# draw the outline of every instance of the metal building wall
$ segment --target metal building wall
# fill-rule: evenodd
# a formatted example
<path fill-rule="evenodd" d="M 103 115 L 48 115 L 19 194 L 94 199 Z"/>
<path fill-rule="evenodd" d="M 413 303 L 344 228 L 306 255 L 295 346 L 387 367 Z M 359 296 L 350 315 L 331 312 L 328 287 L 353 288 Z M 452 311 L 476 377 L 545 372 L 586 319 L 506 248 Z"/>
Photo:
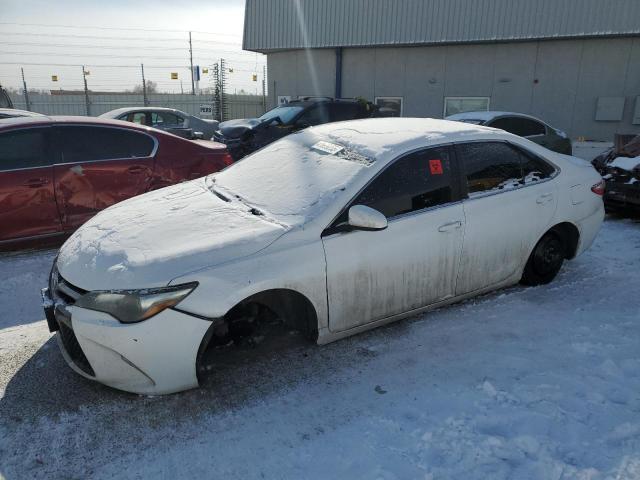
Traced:
<path fill-rule="evenodd" d="M 519 40 L 570 38 L 640 34 L 640 0 L 247 0 L 246 6 L 243 49 L 263 52 L 281 49 L 322 48 L 344 46 L 371 46 L 487 42 Z"/>
<path fill-rule="evenodd" d="M 343 97 L 364 97 L 373 101 L 378 96 L 403 96 L 404 116 L 442 118 L 444 98 L 450 96 L 490 96 L 490 108 L 532 114 L 567 132 L 574 138 L 581 136 L 596 140 L 611 141 L 614 133 L 640 133 L 640 125 L 632 125 L 632 113 L 640 93 L 640 37 L 527 42 L 409 47 L 345 48 L 343 52 Z M 278 95 L 298 96 L 316 94 L 312 89 L 312 73 L 304 50 L 268 53 L 268 66 L 270 74 L 270 92 L 269 103 L 273 106 Z M 335 87 L 335 49 L 311 50 L 314 63 L 321 95 L 332 95 Z M 623 121 L 595 121 L 597 97 L 615 97 L 626 96 Z"/>

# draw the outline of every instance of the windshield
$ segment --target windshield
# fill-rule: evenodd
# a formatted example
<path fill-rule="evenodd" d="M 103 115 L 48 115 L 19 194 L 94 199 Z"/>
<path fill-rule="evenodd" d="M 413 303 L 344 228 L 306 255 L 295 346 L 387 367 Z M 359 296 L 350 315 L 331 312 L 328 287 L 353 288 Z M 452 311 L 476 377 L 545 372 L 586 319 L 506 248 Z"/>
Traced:
<path fill-rule="evenodd" d="M 260 117 L 259 116 L 259 120 L 264 121 L 271 121 L 278 117 L 285 124 L 290 123 L 297 114 L 304 109 L 300 106 L 280 106 L 282 107 L 277 107 L 267 112 Z"/>
<path fill-rule="evenodd" d="M 214 193 L 221 193 L 227 197 L 235 197 L 284 223 L 292 225 L 307 222 L 324 211 L 327 207 L 355 178 L 359 173 L 368 168 L 373 161 L 363 155 L 309 131 L 288 136 L 266 147 L 236 163 L 210 178 L 215 182 L 211 186 Z"/>

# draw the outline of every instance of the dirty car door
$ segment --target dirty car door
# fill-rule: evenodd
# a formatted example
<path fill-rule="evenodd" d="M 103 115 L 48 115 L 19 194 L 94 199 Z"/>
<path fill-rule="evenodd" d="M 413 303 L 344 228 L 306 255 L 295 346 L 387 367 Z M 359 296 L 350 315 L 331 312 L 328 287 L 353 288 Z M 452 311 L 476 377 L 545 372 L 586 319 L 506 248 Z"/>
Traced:
<path fill-rule="evenodd" d="M 464 227 L 463 208 L 457 197 L 454 168 L 447 146 L 412 153 L 397 160 L 370 183 L 349 205 L 366 205 L 385 214 L 388 219 L 388 228 L 378 231 L 344 230 L 348 215 L 346 210 L 323 235 L 327 267 L 327 281 L 330 331 L 338 332 L 428 305 L 453 296 Z"/>
<path fill-rule="evenodd" d="M 497 284 L 508 279 L 522 267 L 535 243 L 547 229 L 555 211 L 557 198 L 555 182 L 548 181 L 555 173 L 555 168 L 542 160 L 505 142 L 474 142 L 456 146 L 460 163 L 463 167 L 469 198 L 463 201 L 466 223 L 464 242 L 457 285 L 457 295 L 464 294 Z"/>
<path fill-rule="evenodd" d="M 55 166 L 56 196 L 62 217 L 63 227 L 67 230 L 76 228 L 101 210 L 113 204 L 147 191 L 151 184 L 157 140 L 145 133 L 123 128 L 100 126 L 71 125 L 56 127 L 56 137 L 62 151 L 62 162 Z"/>
<path fill-rule="evenodd" d="M 54 153 L 50 147 L 51 127 L 36 127 L 7 131 L 0 134 L 0 242 L 20 238 L 61 233 L 60 219 L 54 195 L 53 169 Z"/>

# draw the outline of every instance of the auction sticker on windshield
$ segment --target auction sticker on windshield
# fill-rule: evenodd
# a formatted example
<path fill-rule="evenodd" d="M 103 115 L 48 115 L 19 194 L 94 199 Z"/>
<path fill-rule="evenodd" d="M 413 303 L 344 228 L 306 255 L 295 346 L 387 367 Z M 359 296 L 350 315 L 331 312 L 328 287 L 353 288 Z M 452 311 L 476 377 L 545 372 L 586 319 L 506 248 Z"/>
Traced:
<path fill-rule="evenodd" d="M 343 150 L 345 148 L 339 145 L 324 141 L 319 141 L 311 147 L 314 149 L 320 151 L 324 153 L 335 154 Z"/>

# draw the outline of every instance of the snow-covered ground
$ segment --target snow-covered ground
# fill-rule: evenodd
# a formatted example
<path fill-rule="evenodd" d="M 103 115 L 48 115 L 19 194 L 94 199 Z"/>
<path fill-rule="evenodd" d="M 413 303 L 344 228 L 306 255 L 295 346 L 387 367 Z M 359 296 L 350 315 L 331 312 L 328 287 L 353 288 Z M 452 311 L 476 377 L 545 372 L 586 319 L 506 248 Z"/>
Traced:
<path fill-rule="evenodd" d="M 38 290 L 45 282 L 54 251 L 0 257 L 0 478 L 200 478 L 533 479 L 598 479 L 627 480 L 640 478 L 640 222 L 608 218 L 592 249 L 567 265 L 553 284 L 535 288 L 516 287 L 462 303 L 323 347 L 294 344 L 280 351 L 248 356 L 216 372 L 202 388 L 170 396 L 150 398 L 124 394 L 85 380 L 66 367 L 42 319 Z"/>

